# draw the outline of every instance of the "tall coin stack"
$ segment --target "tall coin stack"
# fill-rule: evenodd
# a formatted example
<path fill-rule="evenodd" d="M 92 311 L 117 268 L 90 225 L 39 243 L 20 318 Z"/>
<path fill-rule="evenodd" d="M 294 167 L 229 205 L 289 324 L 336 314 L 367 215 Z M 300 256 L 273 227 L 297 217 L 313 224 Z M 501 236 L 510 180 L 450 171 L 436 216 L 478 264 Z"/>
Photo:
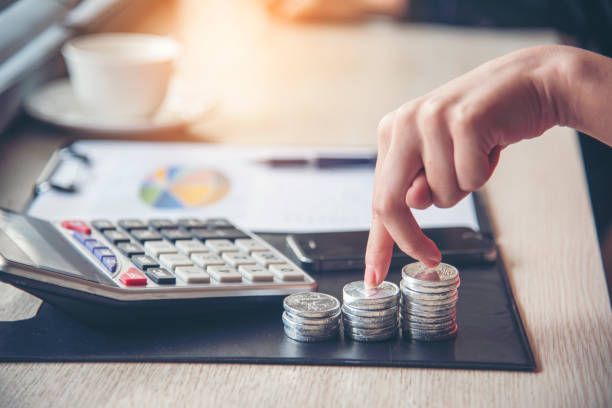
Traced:
<path fill-rule="evenodd" d="M 391 282 L 384 282 L 376 288 L 366 289 L 362 280 L 346 284 L 343 289 L 343 298 L 342 315 L 345 335 L 354 340 L 368 342 L 385 340 L 395 337 L 398 333 L 397 317 L 399 297 L 399 287 Z"/>
<path fill-rule="evenodd" d="M 439 341 L 455 338 L 458 328 L 456 321 L 456 305 L 458 298 L 458 288 L 460 284 L 459 274 L 456 268 L 450 265 L 441 263 L 436 268 L 429 268 L 419 262 L 405 265 L 402 270 L 400 313 L 401 328 L 404 336 L 420 341 Z"/>
<path fill-rule="evenodd" d="M 332 296 L 323 293 L 309 292 L 303 292 L 290 295 L 285 298 L 283 304 L 285 310 L 282 315 L 282 319 L 285 333 L 291 339 L 302 342 L 314 342 L 328 340 L 337 337 L 339 333 L 339 329 L 341 312 L 339 300 Z"/>

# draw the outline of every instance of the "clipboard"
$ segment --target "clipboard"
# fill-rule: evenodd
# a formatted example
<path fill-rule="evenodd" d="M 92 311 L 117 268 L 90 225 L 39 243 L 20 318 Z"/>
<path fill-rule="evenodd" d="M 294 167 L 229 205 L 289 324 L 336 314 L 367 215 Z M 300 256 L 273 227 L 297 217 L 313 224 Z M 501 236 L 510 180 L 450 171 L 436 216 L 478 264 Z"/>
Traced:
<path fill-rule="evenodd" d="M 502 260 L 498 259 L 494 264 L 459 266 L 462 278 L 457 313 L 459 333 L 454 341 L 434 343 L 421 343 L 400 338 L 380 343 L 357 343 L 341 337 L 334 341 L 306 344 L 294 342 L 283 335 L 280 305 L 244 310 L 231 316 L 221 315 L 211 318 L 174 319 L 140 327 L 100 327 L 76 320 L 45 301 L 34 318 L 15 322 L 0 322 L 0 361 L 137 362 L 191 362 L 374 366 L 476 369 L 531 371 L 536 369 L 535 359 L 512 292 Z M 341 298 L 342 286 L 347 282 L 363 278 L 361 269 L 311 274 L 319 282 L 319 290 Z M 58 188 L 78 192 L 79 184 L 61 183 L 54 177 L 56 165 L 53 158 L 39 179 L 33 197 Z M 492 236 L 491 225 L 481 198 L 476 193 L 474 201 L 480 232 Z M 287 256 L 292 256 L 285 244 L 285 233 L 259 234 Z M 57 158 L 73 160 L 85 169 L 91 164 L 68 148 L 57 153 Z M 399 271 L 391 271 L 388 280 L 399 281 Z"/>
<path fill-rule="evenodd" d="M 56 152 L 39 178 L 28 210 L 28 214 L 41 218 L 137 218 L 217 217 L 221 214 L 238 225 L 252 231 L 296 233 L 367 230 L 371 222 L 371 191 L 373 183 L 373 166 L 350 166 L 339 168 L 323 169 L 312 166 L 280 168 L 261 164 L 268 157 L 307 157 L 315 154 L 372 158 L 372 148 L 360 148 L 219 145 L 199 143 L 89 140 L 75 142 Z M 425 228 L 456 226 L 479 229 L 471 195 L 450 209 L 414 210 L 417 221 Z"/>

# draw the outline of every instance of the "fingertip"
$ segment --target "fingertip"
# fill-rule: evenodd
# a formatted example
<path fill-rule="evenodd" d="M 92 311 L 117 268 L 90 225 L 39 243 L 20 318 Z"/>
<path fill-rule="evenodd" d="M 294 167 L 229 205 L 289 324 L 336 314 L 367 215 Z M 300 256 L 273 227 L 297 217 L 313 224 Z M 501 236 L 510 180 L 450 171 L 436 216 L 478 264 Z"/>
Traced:
<path fill-rule="evenodd" d="M 426 266 L 432 268 L 438 266 L 441 261 L 442 256 L 440 251 L 436 245 L 433 241 L 429 239 L 430 246 L 429 253 L 425 261 L 422 261 Z"/>
<path fill-rule="evenodd" d="M 364 285 L 366 289 L 374 288 L 374 287 L 378 286 L 377 281 L 376 274 L 374 268 L 367 266 L 365 270 L 364 277 Z"/>

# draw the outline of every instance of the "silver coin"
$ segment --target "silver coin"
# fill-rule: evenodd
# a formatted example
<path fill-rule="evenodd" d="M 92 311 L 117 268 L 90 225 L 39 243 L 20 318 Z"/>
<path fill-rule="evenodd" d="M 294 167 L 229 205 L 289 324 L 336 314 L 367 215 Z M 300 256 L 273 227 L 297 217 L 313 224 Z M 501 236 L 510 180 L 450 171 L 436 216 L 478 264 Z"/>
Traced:
<path fill-rule="evenodd" d="M 409 289 L 414 292 L 425 294 L 438 294 L 447 292 L 451 290 L 457 290 L 460 286 L 460 279 L 457 280 L 452 284 L 445 286 L 436 287 L 432 287 L 424 286 L 414 282 L 403 279 L 400 282 L 400 288 Z"/>
<path fill-rule="evenodd" d="M 286 311 L 282 313 L 287 315 L 285 316 L 292 321 L 298 324 L 321 326 L 336 324 L 340 321 L 342 313 L 340 309 L 335 315 L 329 317 L 319 318 L 311 318 L 299 316 Z"/>
<path fill-rule="evenodd" d="M 410 328 L 402 327 L 402 330 L 419 335 L 440 335 L 449 333 L 457 330 L 458 327 L 456 323 L 454 323 L 449 327 L 437 329 L 431 328 Z"/>
<path fill-rule="evenodd" d="M 344 329 L 345 333 L 348 333 L 352 335 L 365 336 L 375 336 L 384 334 L 390 331 L 397 331 L 398 327 L 396 322 L 395 324 L 385 327 L 375 328 L 371 329 L 365 328 L 360 328 L 349 326 L 345 326 Z"/>
<path fill-rule="evenodd" d="M 339 325 L 339 320 L 333 321 L 331 323 L 316 325 L 300 323 L 293 321 L 285 311 L 282 315 L 282 320 L 284 325 L 300 331 L 317 332 L 326 332 L 331 330 L 338 329 Z"/>
<path fill-rule="evenodd" d="M 352 307 L 360 309 L 375 310 L 385 309 L 397 304 L 399 296 L 399 287 L 393 283 L 385 281 L 375 288 L 366 288 L 363 281 L 356 281 L 345 285 L 343 288 L 343 303 Z"/>
<path fill-rule="evenodd" d="M 416 262 L 407 265 L 402 268 L 402 278 L 407 281 L 414 282 L 425 287 L 436 287 L 453 285 L 457 281 L 459 280 L 459 274 L 457 269 L 449 264 L 441 263 L 437 266 L 433 268 L 429 268 L 420 262 Z"/>
<path fill-rule="evenodd" d="M 400 309 L 411 310 L 429 312 L 440 312 L 457 308 L 457 301 L 456 299 L 449 303 L 435 304 L 429 304 L 406 301 L 402 300 L 400 303 Z"/>
<path fill-rule="evenodd" d="M 448 298 L 444 298 L 435 300 L 415 299 L 409 297 L 405 295 L 403 297 L 404 304 L 412 304 L 424 306 L 439 306 L 441 307 L 449 305 L 456 305 L 458 298 L 458 293 L 454 293 L 456 294 Z"/>
<path fill-rule="evenodd" d="M 305 329 L 298 328 L 285 325 L 284 328 L 292 331 L 300 335 L 308 337 L 328 337 L 337 334 L 340 330 L 339 326 L 335 328 L 323 330 L 314 330 L 309 328 Z"/>
<path fill-rule="evenodd" d="M 344 314 L 342 320 L 345 325 L 351 325 L 355 327 L 370 328 L 374 328 L 378 327 L 391 325 L 392 323 L 397 322 L 397 316 L 393 315 L 379 318 L 379 317 L 372 318 L 349 316 L 351 315 Z"/>
<path fill-rule="evenodd" d="M 303 317 L 323 318 L 333 316 L 339 311 L 340 303 L 336 298 L 328 294 L 313 292 L 303 292 L 290 295 L 285 298 L 283 304 L 285 310 L 291 314 Z"/>
<path fill-rule="evenodd" d="M 387 316 L 396 315 L 398 310 L 398 306 L 394 306 L 388 309 L 378 310 L 369 310 L 357 309 L 352 307 L 345 304 L 342 306 L 342 310 L 343 314 L 349 314 L 358 317 L 382 317 Z"/>
<path fill-rule="evenodd" d="M 435 311 L 428 311 L 411 309 L 403 308 L 401 311 L 401 315 L 407 315 L 419 317 L 424 318 L 437 319 L 441 319 L 445 318 L 448 319 L 456 315 L 456 311 L 454 308 L 450 309 L 441 310 Z"/>
<path fill-rule="evenodd" d="M 433 331 L 442 331 L 449 330 L 456 326 L 456 322 L 453 320 L 445 322 L 439 323 L 421 323 L 413 322 L 406 320 L 402 320 L 399 326 L 403 329 L 412 330 Z"/>
<path fill-rule="evenodd" d="M 407 287 L 403 280 L 400 283 L 400 288 L 402 296 L 405 296 L 417 300 L 436 300 L 445 299 L 449 298 L 458 294 L 458 290 L 454 287 L 449 290 L 442 292 L 433 293 L 429 293 L 419 292 Z"/>
<path fill-rule="evenodd" d="M 431 322 L 434 323 L 440 323 L 451 320 L 456 320 L 455 313 L 443 314 L 432 314 L 424 316 L 420 315 L 415 315 L 411 313 L 409 318 L 405 317 L 407 313 L 403 313 L 400 317 L 400 321 L 403 319 L 414 322 L 419 323 Z"/>
<path fill-rule="evenodd" d="M 404 320 L 415 323 L 435 324 L 439 324 L 456 320 L 456 313 L 452 313 L 441 317 L 425 317 L 407 313 L 402 311 L 399 315 L 400 322 Z"/>
<path fill-rule="evenodd" d="M 439 341 L 443 341 L 453 339 L 457 336 L 458 328 L 453 331 L 448 332 L 444 334 L 434 334 L 434 335 L 426 333 L 411 331 L 406 331 L 402 330 L 402 335 L 406 338 L 418 341 L 424 341 L 428 342 Z"/>
<path fill-rule="evenodd" d="M 395 338 L 398 334 L 398 330 L 396 329 L 377 335 L 363 336 L 349 332 L 345 332 L 345 335 L 349 338 L 356 341 L 363 342 L 372 342 L 383 341 Z"/>
<path fill-rule="evenodd" d="M 326 336 L 313 336 L 305 335 L 293 329 L 289 328 L 285 326 L 284 329 L 285 335 L 290 338 L 299 342 L 316 342 L 329 340 L 333 339 L 337 337 L 339 333 L 338 331 L 333 332 L 333 333 Z"/>

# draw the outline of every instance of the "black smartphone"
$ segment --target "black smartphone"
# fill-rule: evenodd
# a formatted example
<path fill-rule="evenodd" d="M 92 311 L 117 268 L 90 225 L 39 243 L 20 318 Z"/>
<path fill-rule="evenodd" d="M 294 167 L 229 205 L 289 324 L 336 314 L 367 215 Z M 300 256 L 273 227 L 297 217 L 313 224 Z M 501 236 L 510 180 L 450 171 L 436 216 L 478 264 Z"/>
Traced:
<path fill-rule="evenodd" d="M 364 258 L 368 235 L 368 231 L 351 231 L 347 232 L 315 233 L 292 234 L 287 236 L 286 241 L 287 245 L 303 268 L 315 272 L 356 269 L 363 268 L 365 264 Z M 435 242 L 441 251 L 443 261 L 455 265 L 462 265 L 488 263 L 494 262 L 498 256 L 494 240 L 479 232 L 466 227 L 453 227 L 451 228 L 432 228 L 424 230 L 425 234 Z M 391 266 L 400 266 L 415 261 L 395 246 Z"/>

